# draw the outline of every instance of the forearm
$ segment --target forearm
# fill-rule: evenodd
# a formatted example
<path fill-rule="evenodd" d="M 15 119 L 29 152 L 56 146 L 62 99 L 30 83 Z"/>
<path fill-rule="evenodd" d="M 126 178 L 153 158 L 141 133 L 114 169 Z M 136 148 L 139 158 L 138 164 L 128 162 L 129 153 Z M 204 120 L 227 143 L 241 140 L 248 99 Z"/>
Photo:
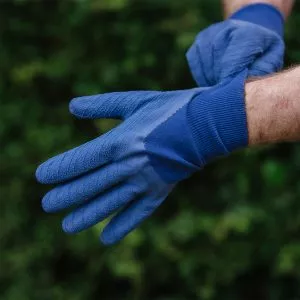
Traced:
<path fill-rule="evenodd" d="M 249 145 L 289 141 L 296 141 L 300 140 L 300 67 L 297 67 L 269 77 L 267 77 L 248 82 L 245 86 L 245 96 L 247 117 L 249 141 Z"/>
<path fill-rule="evenodd" d="M 222 0 L 224 9 L 224 13 L 226 18 L 233 14 L 235 12 L 243 7 L 243 6 L 256 3 L 263 3 L 270 4 L 276 7 L 283 15 L 286 19 L 290 14 L 294 3 L 294 0 Z"/>

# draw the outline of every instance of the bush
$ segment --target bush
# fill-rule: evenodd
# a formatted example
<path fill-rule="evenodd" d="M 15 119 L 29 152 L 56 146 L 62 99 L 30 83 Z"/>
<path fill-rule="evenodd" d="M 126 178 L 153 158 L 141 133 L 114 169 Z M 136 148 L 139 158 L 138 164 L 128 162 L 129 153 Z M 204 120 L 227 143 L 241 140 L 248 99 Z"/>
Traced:
<path fill-rule="evenodd" d="M 68 102 L 73 96 L 132 89 L 178 89 L 194 87 L 185 59 L 184 54 L 198 31 L 222 18 L 219 1 L 145 1 L 123 0 L 65 1 L 1 1 L 1 37 L 0 61 L 2 74 L 0 84 L 2 106 L 0 131 L 2 144 L 1 157 L 1 285 L 2 299 L 11 300 L 58 299 L 154 299 L 158 300 L 181 299 L 225 300 L 250 299 L 293 300 L 300 296 L 300 201 L 300 144 L 286 144 L 243 151 L 216 162 L 189 180 L 180 184 L 156 214 L 115 247 L 104 247 L 99 244 L 98 237 L 102 224 L 76 236 L 66 236 L 60 229 L 61 216 L 47 215 L 40 209 L 40 198 L 50 188 L 36 184 L 34 176 L 35 168 L 41 161 L 93 138 L 111 126 L 109 121 L 92 122 L 75 120 L 68 114 Z M 299 42 L 300 6 L 298 1 L 293 14 L 288 22 L 286 35 L 287 53 L 286 66 L 300 61 Z"/>

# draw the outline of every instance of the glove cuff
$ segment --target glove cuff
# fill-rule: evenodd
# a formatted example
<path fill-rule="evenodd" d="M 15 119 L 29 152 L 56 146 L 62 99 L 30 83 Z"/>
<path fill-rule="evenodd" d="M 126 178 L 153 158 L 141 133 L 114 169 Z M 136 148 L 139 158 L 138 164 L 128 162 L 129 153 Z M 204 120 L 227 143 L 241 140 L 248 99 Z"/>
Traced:
<path fill-rule="evenodd" d="M 229 19 L 235 19 L 250 22 L 264 27 L 275 32 L 281 36 L 283 36 L 284 26 L 284 18 L 281 12 L 274 6 L 269 4 L 261 3 L 255 3 L 257 4 L 252 4 L 245 6 L 239 10 L 229 17 Z"/>
<path fill-rule="evenodd" d="M 189 103 L 187 112 L 188 116 L 188 120 L 191 130 L 201 162 L 202 166 L 218 156 L 223 156 L 237 149 L 248 145 L 248 136 L 247 121 L 245 105 L 244 85 L 249 71 L 245 70 L 236 77 L 214 87 L 209 90 L 198 95 Z"/>

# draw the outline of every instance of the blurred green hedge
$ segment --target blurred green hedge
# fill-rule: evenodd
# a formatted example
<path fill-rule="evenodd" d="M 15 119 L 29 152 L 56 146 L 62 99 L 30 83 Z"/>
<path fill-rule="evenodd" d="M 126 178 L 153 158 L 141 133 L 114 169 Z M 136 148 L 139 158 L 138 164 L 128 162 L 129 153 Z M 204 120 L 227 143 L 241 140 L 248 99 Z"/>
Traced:
<path fill-rule="evenodd" d="M 184 54 L 198 31 L 222 18 L 219 1 L 141 1 L 133 0 L 15 1 L 0 2 L 0 31 L 1 39 L 0 54 L 1 78 L 0 82 L 1 116 L 0 122 L 1 154 L 1 299 L 9 300 L 62 299 L 153 299 L 157 300 L 178 299 L 228 300 L 243 299 L 300 300 L 300 144 L 287 144 L 244 151 L 216 162 L 189 180 L 180 184 L 156 214 L 119 244 L 112 247 L 102 247 L 97 240 L 103 223 L 77 236 L 66 236 L 60 229 L 61 215 L 47 215 L 40 209 L 40 198 L 50 188 L 36 184 L 34 176 L 35 168 L 42 160 L 93 138 L 111 126 L 110 122 L 77 121 L 68 114 L 68 101 L 74 96 L 113 91 L 137 89 L 180 89 L 194 86 L 186 64 Z M 287 25 L 286 34 L 287 53 L 286 66 L 300 62 L 300 3 L 296 1 L 294 12 Z"/>

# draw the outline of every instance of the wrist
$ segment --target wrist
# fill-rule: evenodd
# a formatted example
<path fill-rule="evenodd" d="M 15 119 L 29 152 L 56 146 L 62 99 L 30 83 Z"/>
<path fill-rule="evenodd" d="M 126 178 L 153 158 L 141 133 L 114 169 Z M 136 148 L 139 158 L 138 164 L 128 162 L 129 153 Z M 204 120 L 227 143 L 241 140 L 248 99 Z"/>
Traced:
<path fill-rule="evenodd" d="M 300 100 L 299 96 L 300 92 L 300 69 L 298 68 L 293 71 L 284 72 L 276 75 L 259 79 L 252 81 L 248 81 L 245 85 L 245 99 L 247 119 L 248 130 L 249 146 L 254 145 L 290 141 L 298 140 L 300 135 Z"/>
<path fill-rule="evenodd" d="M 245 81 L 248 73 L 244 71 L 234 78 L 207 90 L 195 97 L 188 105 L 187 114 L 192 133 L 193 139 L 199 152 L 199 157 L 201 157 L 201 164 L 202 166 L 219 156 L 224 156 L 240 148 L 246 147 L 248 143 L 247 121 L 245 107 Z"/>
<path fill-rule="evenodd" d="M 262 99 L 264 92 L 259 88 L 264 88 L 259 84 L 259 80 L 251 82 L 246 82 L 245 87 L 245 102 L 247 119 L 248 135 L 249 146 L 255 145 L 262 144 L 267 141 L 265 129 L 266 126 L 263 123 L 264 118 L 263 117 L 264 114 L 269 112 L 270 108 L 269 107 L 269 102 Z"/>
<path fill-rule="evenodd" d="M 270 30 L 277 33 L 278 35 L 283 36 L 284 24 L 284 18 L 281 12 L 274 6 L 270 4 L 264 3 L 254 3 L 244 6 L 235 12 L 231 15 L 229 19 L 233 19 L 245 21 L 261 26 Z"/>

